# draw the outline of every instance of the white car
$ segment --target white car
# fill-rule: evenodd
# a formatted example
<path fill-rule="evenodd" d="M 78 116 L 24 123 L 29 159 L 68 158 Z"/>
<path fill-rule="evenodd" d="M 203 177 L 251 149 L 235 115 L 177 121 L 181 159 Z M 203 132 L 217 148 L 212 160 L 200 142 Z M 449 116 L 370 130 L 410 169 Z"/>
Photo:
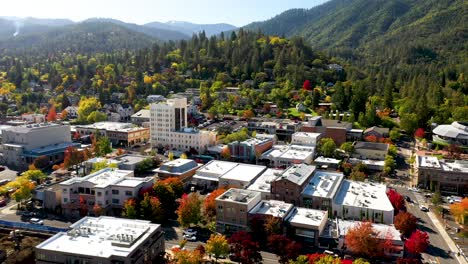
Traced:
<path fill-rule="evenodd" d="M 195 235 L 191 235 L 185 234 L 183 235 L 184 239 L 185 239 L 189 241 L 196 241 L 197 239 Z"/>
<path fill-rule="evenodd" d="M 36 218 L 31 218 L 29 222 L 32 224 L 43 225 L 43 220 Z"/>
<path fill-rule="evenodd" d="M 187 229 L 183 231 L 184 238 L 187 234 L 187 236 L 195 236 L 197 235 L 197 231 L 193 229 Z"/>
<path fill-rule="evenodd" d="M 429 211 L 428 207 L 424 205 L 420 205 L 420 210 L 424 212 L 428 212 Z"/>

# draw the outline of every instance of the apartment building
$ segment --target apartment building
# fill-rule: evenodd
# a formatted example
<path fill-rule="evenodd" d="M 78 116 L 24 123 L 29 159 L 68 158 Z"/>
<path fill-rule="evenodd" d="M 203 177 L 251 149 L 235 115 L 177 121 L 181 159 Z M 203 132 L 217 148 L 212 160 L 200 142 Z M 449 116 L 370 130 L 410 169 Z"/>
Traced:
<path fill-rule="evenodd" d="M 241 230 L 247 230 L 249 217 L 248 216 L 248 212 L 261 201 L 261 194 L 258 192 L 247 190 L 231 188 L 227 191 L 215 199 L 217 208 L 216 227 L 217 232 L 228 234 Z"/>
<path fill-rule="evenodd" d="M 271 183 L 271 192 L 273 199 L 278 200 L 284 201 L 290 203 L 294 205 L 298 205 L 301 203 L 300 198 L 302 192 L 309 181 L 312 177 L 316 168 L 315 166 L 304 164 L 300 164 L 296 165 L 293 165 L 287 169 L 276 179 Z"/>
<path fill-rule="evenodd" d="M 78 217 L 81 210 L 85 210 L 92 215 L 94 204 L 100 206 L 106 214 L 120 215 L 124 202 L 129 199 L 137 197 L 140 190 L 151 187 L 154 182 L 154 177 L 137 178 L 133 176 L 133 171 L 119 170 L 110 168 L 106 168 L 84 177 L 76 177 L 60 183 L 62 195 L 62 200 L 61 202 L 64 214 L 71 217 Z"/>
<path fill-rule="evenodd" d="M 30 164 L 38 157 L 43 156 L 47 156 L 51 165 L 63 161 L 64 153 L 65 149 L 70 146 L 78 147 L 81 145 L 71 142 L 70 126 L 66 125 L 51 123 L 43 123 L 41 124 L 34 124 L 18 126 L 6 128 L 2 130 L 2 143 L 0 149 L 0 163 L 19 170 L 27 169 Z"/>
<path fill-rule="evenodd" d="M 209 131 L 200 131 L 196 129 L 187 127 L 187 98 L 175 98 L 173 99 L 169 99 L 165 102 L 151 104 L 150 109 L 150 121 L 151 141 L 153 148 L 164 148 L 170 150 L 188 151 L 202 153 L 206 151 L 208 147 L 215 145 L 216 141 L 216 133 Z"/>
<path fill-rule="evenodd" d="M 114 147 L 128 147 L 141 144 L 145 144 L 149 141 L 149 137 L 150 133 L 149 128 L 137 127 L 130 123 L 110 122 L 98 122 L 93 124 L 87 125 L 79 125 L 75 126 L 75 131 L 82 136 L 94 134 L 98 133 L 100 136 L 104 136 L 108 137 Z"/>
<path fill-rule="evenodd" d="M 468 196 L 468 161 L 464 160 L 439 160 L 437 157 L 420 155 L 418 154 L 415 161 L 415 171 L 413 179 L 413 186 L 418 186 L 440 192 L 445 195 L 451 195 Z"/>
<path fill-rule="evenodd" d="M 137 264 L 150 263 L 158 257 L 163 255 L 165 250 L 164 232 L 159 224 L 153 224 L 149 221 L 102 216 L 100 217 L 84 217 L 70 226 L 70 231 L 58 233 L 35 247 L 36 264 L 62 263 L 117 264 Z"/>

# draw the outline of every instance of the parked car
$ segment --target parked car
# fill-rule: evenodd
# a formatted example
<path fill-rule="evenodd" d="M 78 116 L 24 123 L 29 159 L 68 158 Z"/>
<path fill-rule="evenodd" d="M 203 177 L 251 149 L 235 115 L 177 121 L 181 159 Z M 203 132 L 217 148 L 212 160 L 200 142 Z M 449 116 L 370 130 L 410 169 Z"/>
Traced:
<path fill-rule="evenodd" d="M 451 204 L 455 203 L 460 202 L 462 201 L 462 197 L 456 196 L 451 196 L 447 198 L 447 201 Z"/>
<path fill-rule="evenodd" d="M 424 212 L 428 212 L 429 211 L 428 207 L 424 205 L 420 205 L 420 210 Z"/>
<path fill-rule="evenodd" d="M 29 222 L 32 224 L 43 225 L 43 220 L 42 220 L 38 218 L 31 218 Z"/>
<path fill-rule="evenodd" d="M 409 196 L 405 196 L 405 200 L 410 203 L 412 202 L 411 198 Z"/>
<path fill-rule="evenodd" d="M 195 236 L 197 235 L 197 231 L 193 229 L 187 229 L 183 231 L 183 235 L 185 236 L 186 235 L 191 236 Z"/>
<path fill-rule="evenodd" d="M 191 235 L 185 234 L 183 235 L 184 239 L 185 239 L 189 241 L 196 241 L 197 239 L 195 235 Z"/>

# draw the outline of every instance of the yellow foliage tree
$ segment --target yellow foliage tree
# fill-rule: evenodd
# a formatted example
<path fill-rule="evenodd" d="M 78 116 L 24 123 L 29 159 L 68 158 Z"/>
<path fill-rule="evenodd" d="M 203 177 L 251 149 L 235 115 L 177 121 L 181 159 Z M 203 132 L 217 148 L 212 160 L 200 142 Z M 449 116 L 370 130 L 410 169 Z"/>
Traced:
<path fill-rule="evenodd" d="M 465 220 L 468 216 L 468 198 L 464 198 L 461 202 L 458 203 L 454 203 L 450 205 L 450 211 L 453 216 L 458 223 L 463 224 L 465 223 Z"/>

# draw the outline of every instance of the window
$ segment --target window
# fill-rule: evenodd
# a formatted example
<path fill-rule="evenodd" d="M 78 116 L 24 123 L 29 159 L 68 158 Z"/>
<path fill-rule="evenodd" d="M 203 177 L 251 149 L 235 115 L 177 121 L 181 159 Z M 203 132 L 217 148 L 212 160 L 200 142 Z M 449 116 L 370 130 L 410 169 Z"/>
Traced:
<path fill-rule="evenodd" d="M 64 198 L 63 201 L 65 203 L 69 202 L 68 201 L 68 198 Z"/>
<path fill-rule="evenodd" d="M 119 190 L 112 190 L 112 194 L 114 195 L 118 195 L 119 194 Z"/>
<path fill-rule="evenodd" d="M 133 192 L 131 191 L 125 191 L 125 195 L 128 196 L 132 196 L 133 194 Z"/>
<path fill-rule="evenodd" d="M 63 193 L 67 193 L 67 189 L 63 189 Z"/>
<path fill-rule="evenodd" d="M 97 196 L 99 197 L 102 196 L 102 192 L 97 192 Z"/>
<path fill-rule="evenodd" d="M 112 199 L 112 203 L 115 204 L 119 204 L 119 199 Z"/>

